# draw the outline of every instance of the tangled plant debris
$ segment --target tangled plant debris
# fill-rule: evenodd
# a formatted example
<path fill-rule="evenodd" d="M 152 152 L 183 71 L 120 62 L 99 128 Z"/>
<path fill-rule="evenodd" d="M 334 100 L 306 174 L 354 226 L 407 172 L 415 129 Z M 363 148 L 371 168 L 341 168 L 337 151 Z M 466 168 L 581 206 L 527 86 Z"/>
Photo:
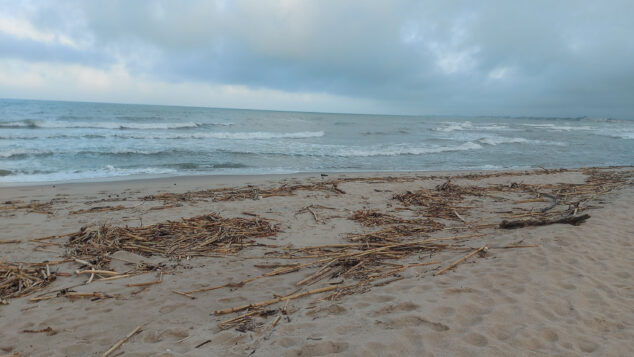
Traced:
<path fill-rule="evenodd" d="M 258 243 L 257 238 L 276 236 L 280 229 L 256 213 L 244 213 L 252 218 L 224 218 L 216 213 L 185 219 L 132 228 L 107 225 L 84 227 L 80 231 L 66 235 L 66 257 L 87 269 L 76 272 L 104 280 L 130 277 L 136 273 L 108 271 L 113 253 L 124 251 L 147 257 L 157 255 L 177 260 L 184 257 L 233 255 L 250 246 L 259 246 L 264 255 L 248 258 L 265 260 L 267 264 L 255 264 L 254 268 L 265 269 L 264 273 L 254 276 L 246 276 L 240 281 L 199 287 L 174 293 L 191 298 L 208 291 L 223 289 L 239 289 L 254 281 L 300 272 L 305 274 L 296 280 L 294 288 L 266 300 L 215 310 L 216 316 L 241 312 L 239 316 L 220 322 L 220 328 L 234 328 L 245 331 L 261 328 L 264 324 L 256 320 L 276 316 L 267 329 L 272 328 L 287 311 L 288 302 L 313 295 L 321 296 L 312 303 L 358 293 L 405 278 L 404 272 L 413 269 L 426 276 L 442 275 L 479 256 L 484 257 L 491 249 L 535 247 L 531 245 L 513 244 L 489 247 L 484 240 L 487 235 L 481 229 L 498 228 L 520 228 L 534 225 L 565 223 L 581 224 L 590 216 L 585 213 L 604 194 L 631 183 L 632 170 L 590 168 L 575 170 L 588 175 L 584 183 L 528 184 L 524 183 L 467 185 L 456 184 L 461 179 L 476 181 L 492 177 L 548 174 L 568 172 L 574 170 L 545 170 L 534 172 L 488 173 L 448 177 L 442 176 L 417 177 L 413 176 L 344 178 L 303 185 L 284 185 L 271 189 L 252 187 L 217 189 L 179 194 L 165 193 L 143 198 L 147 200 L 163 200 L 166 206 L 175 207 L 181 202 L 203 200 L 230 201 L 295 195 L 297 191 L 317 191 L 337 195 L 347 194 L 338 186 L 347 182 L 379 183 L 442 180 L 438 185 L 395 194 L 386 203 L 388 208 L 396 205 L 388 212 L 365 209 L 355 211 L 346 218 L 358 223 L 361 231 L 345 234 L 343 243 L 302 247 L 282 247 Z M 1 263 L 0 296 L 4 299 L 28 295 L 51 283 L 57 277 L 42 263 Z M 70 298 L 107 298 L 113 296 L 105 293 L 80 293 L 65 291 L 61 294 Z M 477 209 L 487 212 L 486 221 L 468 223 L 473 204 L 478 204 Z M 314 209 L 330 207 L 310 205 L 304 208 L 320 223 L 332 217 L 318 217 Z M 144 288 L 162 283 L 162 275 L 158 280 L 127 285 Z M 432 237 L 429 234 L 454 228 L 463 232 Z M 495 211 L 495 204 L 505 201 L 511 209 L 503 212 Z M 408 207 L 408 217 L 401 217 L 396 213 Z M 147 266 L 140 270 L 153 271 L 158 267 Z M 53 294 L 35 300 L 47 300 Z"/>
<path fill-rule="evenodd" d="M 79 231 L 69 236 L 67 255 L 89 260 L 94 266 L 104 266 L 103 262 L 108 260 L 108 255 L 121 250 L 144 255 L 162 255 L 168 257 L 190 257 L 211 253 L 222 254 L 233 253 L 249 245 L 254 244 L 252 239 L 277 235 L 278 228 L 262 218 L 247 219 L 243 218 L 223 218 L 217 213 L 210 214 L 176 221 L 170 221 L 139 227 L 119 227 L 107 225 L 84 227 Z"/>

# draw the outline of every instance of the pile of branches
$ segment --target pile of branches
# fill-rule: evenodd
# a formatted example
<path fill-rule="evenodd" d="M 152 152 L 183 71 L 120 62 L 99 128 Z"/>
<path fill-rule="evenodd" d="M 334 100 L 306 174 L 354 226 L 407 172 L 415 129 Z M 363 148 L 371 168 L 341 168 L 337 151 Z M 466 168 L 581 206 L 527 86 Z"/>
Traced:
<path fill-rule="evenodd" d="M 46 263 L 12 263 L 0 262 L 0 300 L 25 296 L 41 289 L 45 287 L 56 279 L 56 274 L 51 272 Z"/>
<path fill-rule="evenodd" d="M 374 232 L 355 234 L 348 234 L 348 239 L 352 241 L 363 241 L 365 242 L 380 241 L 398 242 L 405 237 L 413 237 L 422 235 L 422 234 L 434 232 L 444 228 L 443 224 L 431 219 L 427 219 L 417 224 L 405 224 L 393 225 Z"/>
<path fill-rule="evenodd" d="M 87 257 L 97 266 L 108 260 L 106 255 L 122 250 L 145 256 L 158 255 L 169 257 L 196 256 L 211 253 L 225 254 L 236 251 L 247 245 L 252 243 L 252 239 L 277 235 L 278 228 L 267 221 L 258 217 L 254 219 L 240 218 L 222 218 L 216 212 L 211 214 L 185 219 L 176 222 L 170 221 L 139 227 L 119 227 L 107 225 L 84 227 L 78 232 L 70 235 L 67 245 L 67 254 L 72 257 Z"/>
<path fill-rule="evenodd" d="M 580 184 L 563 183 L 551 184 L 530 184 L 517 182 L 505 185 L 498 184 L 486 186 L 464 186 L 454 185 L 449 181 L 432 189 L 426 189 L 394 195 L 394 199 L 399 201 L 405 206 L 422 206 L 426 216 L 451 220 L 461 219 L 460 214 L 465 213 L 468 207 L 456 206 L 464 201 L 464 197 L 482 197 L 487 196 L 498 200 L 501 198 L 491 195 L 495 193 L 506 193 L 511 192 L 523 196 L 533 197 L 533 199 L 521 200 L 514 203 L 545 202 L 551 203 L 540 209 L 531 209 L 527 212 L 523 207 L 517 207 L 525 212 L 517 214 L 509 218 L 540 217 L 540 225 L 558 223 L 578 222 L 578 220 L 569 218 L 588 208 L 587 204 L 595 198 L 625 185 L 631 173 L 624 171 L 617 171 L 594 168 L 577 170 L 589 176 L 585 182 Z M 504 224 L 505 228 L 510 227 L 521 227 L 539 224 L 510 221 Z M 548 173 L 571 171 L 569 170 L 549 170 Z M 484 176 L 499 176 L 503 173 L 498 173 Z"/>
<path fill-rule="evenodd" d="M 449 181 L 435 187 L 435 189 L 422 189 L 414 192 L 408 191 L 404 193 L 394 195 L 393 199 L 400 201 L 406 207 L 411 205 L 424 207 L 425 215 L 440 218 L 451 220 L 456 220 L 460 218 L 455 213 L 464 213 L 464 208 L 456 206 L 457 203 L 462 202 L 465 196 L 483 196 L 483 189 L 479 187 L 469 186 L 461 186 L 453 184 Z"/>

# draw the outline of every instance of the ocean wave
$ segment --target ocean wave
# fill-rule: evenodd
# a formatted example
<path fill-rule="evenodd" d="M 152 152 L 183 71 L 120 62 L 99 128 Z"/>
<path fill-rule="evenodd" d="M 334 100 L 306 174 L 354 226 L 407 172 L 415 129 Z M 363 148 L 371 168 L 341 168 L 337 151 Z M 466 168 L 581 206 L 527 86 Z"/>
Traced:
<path fill-rule="evenodd" d="M 625 139 L 634 139 L 634 132 L 623 132 L 619 133 L 615 132 L 614 133 L 606 134 L 606 135 L 614 138 Z"/>
<path fill-rule="evenodd" d="M 227 168 L 231 169 L 244 168 L 250 168 L 251 166 L 245 164 L 234 162 L 223 162 L 211 164 L 205 163 L 200 163 L 187 162 L 183 163 L 168 164 L 162 165 L 163 167 L 172 168 L 183 170 L 190 170 L 203 171 L 207 169 L 223 169 Z"/>
<path fill-rule="evenodd" d="M 176 129 L 195 128 L 209 124 L 204 124 L 191 122 L 177 123 L 137 123 L 115 122 L 84 122 L 62 121 L 47 121 L 25 120 L 19 120 L 21 121 L 4 122 L 0 122 L 0 128 L 47 128 L 51 129 L 64 128 L 81 128 L 104 129 L 139 129 L 143 130 L 156 129 L 164 129 L 162 130 Z"/>
<path fill-rule="evenodd" d="M 477 142 L 488 145 L 492 145 L 493 146 L 501 144 L 522 143 L 526 143 L 532 141 L 527 139 L 519 137 L 514 137 L 510 138 L 506 137 L 488 137 L 484 138 L 481 138 L 477 140 Z"/>
<path fill-rule="evenodd" d="M 109 151 L 84 150 L 68 152 L 60 152 L 60 154 L 67 154 L 87 156 L 131 156 L 167 156 L 177 154 L 195 154 L 195 152 L 184 150 L 175 149 L 167 150 L 152 150 L 130 149 L 114 149 Z"/>
<path fill-rule="evenodd" d="M 617 139 L 630 139 L 630 140 L 634 139 L 634 130 L 630 129 L 631 130 L 623 129 L 605 129 L 595 132 L 594 134 L 598 135 L 605 136 Z"/>
<path fill-rule="evenodd" d="M 465 122 L 445 122 L 446 126 L 430 129 L 434 131 L 445 132 L 447 132 L 458 131 L 471 129 L 473 127 L 471 122 L 467 121 Z"/>
<path fill-rule="evenodd" d="M 531 127 L 548 130 L 555 131 L 568 131 L 583 130 L 587 131 L 594 130 L 596 129 L 594 127 L 586 126 L 570 126 L 551 124 L 529 124 L 523 123 L 525 124 L 519 124 L 521 125 Z"/>
<path fill-rule="evenodd" d="M 502 144 L 528 143 L 532 144 L 543 145 L 563 146 L 567 146 L 565 143 L 561 142 L 548 141 L 536 140 L 532 140 L 520 137 L 499 137 L 486 137 L 476 140 L 477 142 L 482 144 L 494 146 Z"/>
<path fill-rule="evenodd" d="M 325 135 L 324 131 L 317 131 L 313 132 L 292 132 L 288 133 L 266 132 L 216 132 L 194 133 L 186 135 L 151 135 L 147 136 L 143 135 L 125 134 L 115 134 L 114 137 L 129 139 L 146 139 L 150 138 L 155 139 L 221 139 L 244 140 L 255 140 L 278 139 L 299 139 L 306 138 L 321 137 Z"/>
<path fill-rule="evenodd" d="M 373 136 L 394 135 L 400 135 L 409 134 L 409 131 L 405 129 L 398 129 L 400 130 L 388 131 L 365 131 L 361 133 L 362 135 L 367 136 Z"/>
<path fill-rule="evenodd" d="M 469 121 L 463 122 L 444 122 L 445 126 L 431 129 L 433 131 L 443 132 L 464 131 L 521 131 L 521 129 L 513 128 L 506 125 L 491 123 L 486 123 L 475 125 Z"/>
<path fill-rule="evenodd" d="M 197 138 L 208 138 L 227 139 L 244 140 L 255 139 L 259 140 L 268 139 L 275 139 L 279 138 L 296 139 L 306 138 L 321 137 L 325 135 L 324 131 L 313 131 L 315 132 L 306 131 L 304 132 L 276 133 L 277 132 L 227 132 L 205 133 L 193 134 L 192 137 Z"/>
<path fill-rule="evenodd" d="M 23 159 L 30 156 L 48 156 L 53 154 L 53 151 L 43 150 L 13 149 L 0 152 L 0 158 L 9 159 Z"/>
<path fill-rule="evenodd" d="M 460 151 L 477 150 L 482 148 L 482 146 L 473 142 L 468 142 L 463 144 L 455 146 L 416 147 L 401 145 L 397 146 L 358 148 L 346 148 L 332 154 L 333 156 L 350 157 L 362 157 L 385 156 L 418 155 L 456 151 Z"/>
<path fill-rule="evenodd" d="M 0 177 L 0 182 L 15 182 L 19 183 L 30 182 L 63 181 L 80 180 L 100 178 L 121 177 L 139 175 L 176 175 L 180 172 L 174 169 L 150 167 L 144 168 L 119 168 L 111 165 L 107 165 L 101 169 L 83 170 L 68 170 L 52 172 L 14 172 L 10 175 Z"/>
<path fill-rule="evenodd" d="M 107 138 L 107 135 L 89 134 L 68 135 L 66 134 L 55 134 L 53 135 L 16 135 L 0 136 L 0 140 L 30 140 L 53 139 L 76 139 L 74 138 L 81 139 L 83 138 L 88 139 L 103 138 Z"/>
<path fill-rule="evenodd" d="M 483 147 L 476 142 L 467 142 L 460 145 L 448 146 L 414 146 L 406 144 L 390 145 L 379 145 L 362 147 L 356 146 L 351 147 L 340 145 L 311 145 L 281 148 L 277 150 L 269 148 L 262 148 L 259 150 L 252 147 L 246 148 L 239 150 L 217 150 L 228 154 L 267 155 L 296 156 L 315 157 L 368 157 L 387 156 L 418 155 L 439 153 L 443 152 L 460 151 L 477 150 Z"/>

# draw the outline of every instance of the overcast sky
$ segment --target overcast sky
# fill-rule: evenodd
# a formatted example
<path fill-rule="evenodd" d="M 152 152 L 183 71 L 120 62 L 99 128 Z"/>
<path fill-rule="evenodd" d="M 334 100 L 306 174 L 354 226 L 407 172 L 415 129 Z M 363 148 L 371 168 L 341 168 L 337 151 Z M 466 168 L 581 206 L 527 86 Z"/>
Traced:
<path fill-rule="evenodd" d="M 595 116 L 634 119 L 634 0 L 579 1 L 366 1 L 220 1 L 30 1 L 0 0 L 0 97 L 184 105 L 335 112 L 421 114 L 569 116 Z"/>

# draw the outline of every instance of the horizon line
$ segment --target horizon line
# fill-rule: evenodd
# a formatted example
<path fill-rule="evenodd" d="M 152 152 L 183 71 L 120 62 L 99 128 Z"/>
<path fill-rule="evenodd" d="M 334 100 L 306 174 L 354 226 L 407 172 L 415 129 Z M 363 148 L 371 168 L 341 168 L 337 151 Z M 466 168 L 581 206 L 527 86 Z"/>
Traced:
<path fill-rule="evenodd" d="M 456 114 L 405 114 L 383 113 L 338 112 L 316 111 L 306 111 L 273 109 L 244 108 L 228 107 L 219 107 L 199 105 L 156 104 L 148 103 L 116 102 L 101 101 L 81 100 L 45 99 L 21 98 L 0 97 L 0 100 L 31 101 L 72 103 L 95 104 L 125 105 L 188 108 L 218 109 L 225 110 L 234 110 L 257 111 L 273 112 L 294 113 L 319 114 L 335 114 L 369 116 L 384 116 L 407 117 L 453 117 L 476 118 L 500 118 L 523 119 L 537 118 L 542 119 L 584 119 L 588 118 L 603 119 L 617 119 L 611 116 L 604 116 L 596 117 L 584 115 L 578 116 L 546 116 L 524 115 L 496 115 L 482 114 L 478 115 Z M 634 119 L 623 119 L 625 120 L 634 120 Z"/>

